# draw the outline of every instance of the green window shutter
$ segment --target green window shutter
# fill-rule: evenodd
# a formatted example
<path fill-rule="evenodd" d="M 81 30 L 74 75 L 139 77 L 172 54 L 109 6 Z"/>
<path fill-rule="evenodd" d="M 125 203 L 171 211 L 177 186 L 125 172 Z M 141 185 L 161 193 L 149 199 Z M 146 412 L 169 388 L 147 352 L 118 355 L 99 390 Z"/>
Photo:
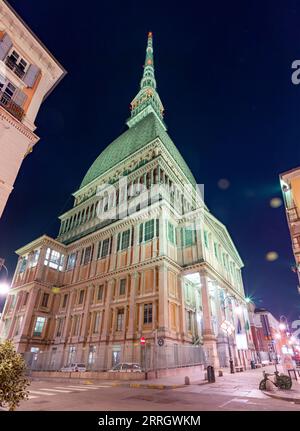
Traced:
<path fill-rule="evenodd" d="M 130 231 L 131 230 L 127 230 L 123 232 L 122 235 L 121 249 L 123 250 L 129 247 Z"/>
<path fill-rule="evenodd" d="M 204 243 L 206 248 L 209 248 L 208 243 L 208 236 L 207 231 L 204 230 Z"/>
<path fill-rule="evenodd" d="M 182 228 L 180 229 L 181 241 L 181 246 L 183 247 L 185 245 L 184 240 L 184 228 Z"/>
<path fill-rule="evenodd" d="M 156 237 L 159 237 L 159 219 L 156 219 Z"/>
<path fill-rule="evenodd" d="M 117 251 L 121 250 L 120 249 L 120 243 L 121 237 L 121 233 L 118 233 L 117 242 Z"/>
<path fill-rule="evenodd" d="M 142 243 L 143 241 L 143 223 L 141 223 L 139 227 L 139 243 Z"/>
<path fill-rule="evenodd" d="M 146 222 L 145 225 L 144 240 L 147 241 L 153 239 L 154 235 L 154 220 L 150 220 Z"/>

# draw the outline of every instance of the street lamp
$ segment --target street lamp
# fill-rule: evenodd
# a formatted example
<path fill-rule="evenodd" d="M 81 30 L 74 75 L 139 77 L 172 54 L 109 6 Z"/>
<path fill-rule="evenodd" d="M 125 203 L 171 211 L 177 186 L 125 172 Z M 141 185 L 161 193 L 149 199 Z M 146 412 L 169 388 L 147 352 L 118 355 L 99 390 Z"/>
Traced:
<path fill-rule="evenodd" d="M 4 268 L 6 272 L 6 279 L 5 277 L 4 281 L 0 282 L 0 295 L 1 295 L 5 296 L 8 292 L 10 287 L 7 281 L 6 281 L 8 277 L 8 270 L 4 263 L 5 263 L 5 260 L 2 258 L 0 258 L 0 271 Z"/>
<path fill-rule="evenodd" d="M 225 320 L 222 322 L 221 327 L 226 334 L 227 334 L 227 338 L 229 355 L 230 373 L 234 373 L 234 367 L 231 349 L 230 342 L 230 337 L 234 331 L 234 325 L 230 322 L 226 320 L 226 313 L 225 316 Z M 235 300 L 236 302 L 236 298 L 233 296 L 227 296 L 223 299 L 222 303 L 224 311 L 228 306 L 229 305 L 225 306 L 225 304 L 226 300 L 231 299 Z M 241 315 L 242 309 L 239 304 L 236 308 L 236 312 Z"/>

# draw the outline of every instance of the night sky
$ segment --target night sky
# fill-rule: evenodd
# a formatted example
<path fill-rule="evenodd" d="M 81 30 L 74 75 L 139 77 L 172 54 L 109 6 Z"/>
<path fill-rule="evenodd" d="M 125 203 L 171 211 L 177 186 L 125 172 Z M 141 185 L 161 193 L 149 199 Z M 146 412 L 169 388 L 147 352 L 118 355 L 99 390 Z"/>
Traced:
<path fill-rule="evenodd" d="M 245 265 L 243 272 L 246 294 L 253 296 L 257 306 L 268 308 L 277 316 L 284 314 L 292 319 L 300 316 L 300 298 L 297 292 L 297 278 L 290 268 L 294 262 L 284 207 L 271 208 L 270 199 L 281 196 L 278 174 L 300 165 L 300 87 L 291 83 L 291 63 L 300 57 L 300 3 L 296 1 L 276 2 L 272 1 L 232 2 L 193 2 L 117 1 L 104 2 L 88 0 L 78 3 L 68 0 L 26 0 L 10 0 L 11 4 L 69 73 L 42 106 L 36 121 L 37 133 L 41 138 L 31 154 L 25 159 L 0 224 L 0 256 L 4 257 L 12 278 L 17 258 L 15 250 L 45 233 L 55 237 L 59 230 L 58 216 L 73 205 L 71 193 L 77 190 L 88 168 L 103 149 L 126 129 L 125 122 L 129 115 L 129 103 L 137 93 L 143 69 L 147 32 L 153 32 L 155 62 L 158 91 L 165 107 L 165 120 L 170 135 L 193 172 L 197 182 L 205 185 L 205 200 L 211 212 L 226 225 Z M 276 251 L 280 258 L 270 263 L 265 257 L 269 251 Z M 221 178 L 229 180 L 230 186 L 226 189 L 219 188 L 218 183 Z"/>

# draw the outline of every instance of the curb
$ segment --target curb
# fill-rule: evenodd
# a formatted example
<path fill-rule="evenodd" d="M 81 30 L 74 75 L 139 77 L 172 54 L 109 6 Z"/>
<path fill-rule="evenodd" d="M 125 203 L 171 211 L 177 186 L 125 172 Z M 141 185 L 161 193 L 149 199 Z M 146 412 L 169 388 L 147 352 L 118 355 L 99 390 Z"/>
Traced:
<path fill-rule="evenodd" d="M 287 396 L 282 395 L 278 395 L 274 393 L 271 393 L 266 391 L 262 391 L 264 394 L 272 398 L 286 401 L 293 402 L 296 404 L 300 404 L 300 398 L 295 398 Z"/>

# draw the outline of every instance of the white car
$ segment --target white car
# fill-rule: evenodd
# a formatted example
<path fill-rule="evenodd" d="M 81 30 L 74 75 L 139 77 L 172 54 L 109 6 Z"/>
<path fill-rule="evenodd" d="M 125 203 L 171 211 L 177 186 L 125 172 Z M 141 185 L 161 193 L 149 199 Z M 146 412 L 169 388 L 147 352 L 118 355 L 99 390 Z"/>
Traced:
<path fill-rule="evenodd" d="M 75 363 L 71 364 L 61 368 L 61 372 L 86 372 L 86 368 L 85 364 L 79 363 Z"/>
<path fill-rule="evenodd" d="M 131 363 L 125 362 L 127 363 L 120 363 L 108 371 L 111 372 L 126 372 L 141 373 L 142 371 L 142 370 L 141 366 L 137 363 Z"/>

